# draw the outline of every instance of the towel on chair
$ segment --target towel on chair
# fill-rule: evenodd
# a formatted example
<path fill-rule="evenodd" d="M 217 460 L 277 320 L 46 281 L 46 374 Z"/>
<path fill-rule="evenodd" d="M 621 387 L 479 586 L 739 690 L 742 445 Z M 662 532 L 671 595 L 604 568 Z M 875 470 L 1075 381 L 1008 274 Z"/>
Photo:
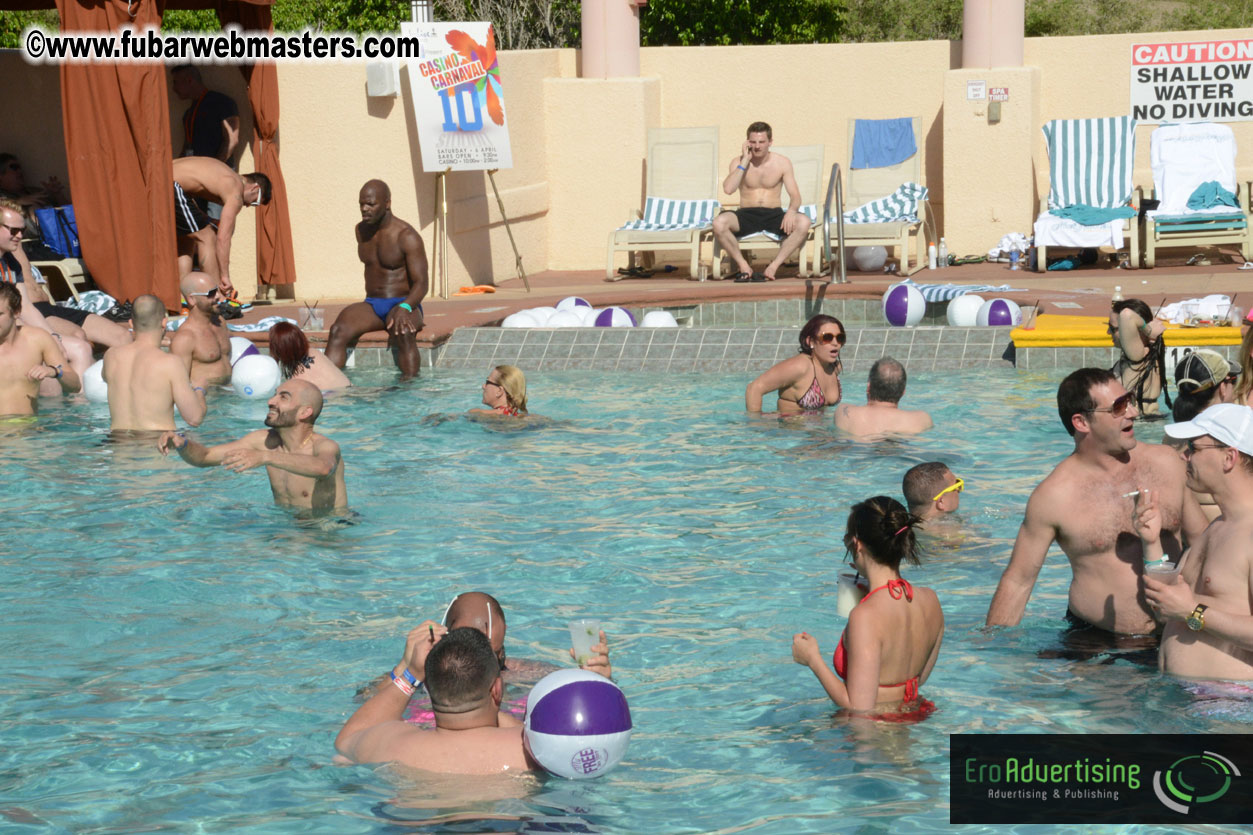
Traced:
<path fill-rule="evenodd" d="M 1136 210 L 1129 207 L 1107 208 L 1078 204 L 1062 208 L 1050 209 L 1049 213 L 1060 218 L 1073 221 L 1083 226 L 1098 226 L 1106 224 L 1114 220 L 1120 220 L 1137 216 Z"/>
<path fill-rule="evenodd" d="M 871 120 L 855 119 L 853 146 L 850 167 L 854 169 L 876 168 L 896 165 L 917 153 L 912 117 L 895 119 Z"/>
<path fill-rule="evenodd" d="M 1217 206 L 1238 207 L 1238 203 L 1233 193 L 1225 188 L 1215 180 L 1210 180 L 1199 185 L 1189 197 L 1187 203 L 1187 209 L 1198 210 L 1213 208 Z"/>

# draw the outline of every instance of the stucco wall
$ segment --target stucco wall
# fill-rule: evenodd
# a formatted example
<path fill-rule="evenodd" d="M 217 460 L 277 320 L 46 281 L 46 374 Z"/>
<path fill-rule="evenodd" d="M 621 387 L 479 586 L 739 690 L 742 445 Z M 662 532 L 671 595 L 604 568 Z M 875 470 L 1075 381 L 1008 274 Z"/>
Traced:
<path fill-rule="evenodd" d="M 954 252 L 978 252 L 993 244 L 1003 230 L 1028 232 L 1033 208 L 1047 189 L 1047 159 L 1039 126 L 1048 119 L 1116 115 L 1129 112 L 1130 46 L 1137 42 L 1251 37 L 1248 30 L 1026 40 L 1025 62 L 1033 71 L 960 70 L 960 42 L 922 42 L 891 44 L 654 48 L 641 50 L 641 79 L 578 80 L 575 49 L 500 53 L 515 166 L 495 175 L 526 269 L 596 269 L 603 266 L 606 236 L 629 208 L 642 205 L 646 135 L 648 127 L 717 125 L 720 129 L 720 169 L 737 153 L 747 123 L 760 118 L 772 124 L 779 145 L 826 144 L 826 166 L 848 160 L 848 121 L 858 117 L 918 116 L 922 120 L 924 182 L 931 190 L 934 216 Z M 397 98 L 369 98 L 361 64 L 289 65 L 280 68 L 282 158 L 289 192 L 300 298 L 352 298 L 361 294 L 361 270 L 353 242 L 357 190 L 376 176 L 391 184 L 395 213 L 420 228 L 432 256 L 435 211 L 434 176 L 422 172 L 406 72 Z M 0 88 L 0 112 L 19 115 L 0 144 L 20 155 L 33 182 L 53 173 L 66 179 L 56 68 L 26 66 L 14 52 L 0 55 L 8 84 Z M 482 173 L 457 173 L 449 181 L 451 287 L 514 277 L 514 259 L 487 177 Z M 1011 90 L 998 125 L 988 125 L 985 106 L 964 101 L 964 82 L 982 76 L 994 87 L 1003 76 Z M 253 225 L 240 225 L 233 260 L 237 283 L 246 293 L 254 257 Z M 252 136 L 245 94 L 233 67 L 205 68 L 207 83 L 234 94 L 244 113 L 244 138 Z M 1236 164 L 1241 180 L 1253 179 L 1253 122 L 1231 123 L 1242 151 Z M 1136 183 L 1150 185 L 1148 142 L 1153 125 L 1139 127 Z M 171 96 L 171 121 L 177 138 L 183 104 Z M 240 170 L 252 170 L 251 156 L 245 151 Z"/>

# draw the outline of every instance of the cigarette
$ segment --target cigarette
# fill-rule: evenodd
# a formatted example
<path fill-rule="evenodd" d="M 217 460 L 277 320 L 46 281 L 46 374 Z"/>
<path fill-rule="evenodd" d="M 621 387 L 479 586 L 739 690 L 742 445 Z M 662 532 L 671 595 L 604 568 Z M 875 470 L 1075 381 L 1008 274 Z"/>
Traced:
<path fill-rule="evenodd" d="M 433 626 L 429 625 L 428 624 L 428 628 L 430 633 L 431 640 L 434 642 L 435 638 L 433 630 Z"/>
<path fill-rule="evenodd" d="M 1141 491 L 1137 490 L 1130 492 L 1122 495 L 1122 498 L 1133 498 L 1139 495 Z"/>

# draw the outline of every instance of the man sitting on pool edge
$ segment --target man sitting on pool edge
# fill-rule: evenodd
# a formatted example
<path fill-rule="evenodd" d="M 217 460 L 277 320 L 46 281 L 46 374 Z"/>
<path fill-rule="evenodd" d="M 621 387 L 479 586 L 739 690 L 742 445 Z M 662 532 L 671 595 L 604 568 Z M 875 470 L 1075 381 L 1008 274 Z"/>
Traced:
<path fill-rule="evenodd" d="M 157 441 L 157 449 L 165 456 L 172 445 L 184 461 L 198 467 L 223 466 L 239 473 L 265 464 L 276 504 L 311 510 L 320 514 L 347 509 L 344 466 L 339 447 L 333 440 L 314 432 L 314 425 L 323 405 L 322 393 L 310 383 L 300 380 L 290 380 L 283 383 L 269 401 L 265 424 L 269 429 L 255 431 L 238 440 L 207 448 L 179 433 L 165 431 Z"/>
<path fill-rule="evenodd" d="M 521 724 L 501 728 L 499 721 L 503 686 L 498 658 L 485 634 L 471 627 L 456 628 L 436 639 L 431 620 L 409 632 L 402 659 L 391 672 L 391 685 L 382 687 L 348 719 L 336 738 L 337 762 L 392 762 L 433 772 L 464 774 L 485 774 L 536 769 L 524 747 Z M 423 686 L 430 695 L 436 726 L 433 730 L 422 729 L 401 719 L 417 686 Z"/>
<path fill-rule="evenodd" d="M 1144 553 L 1133 525 L 1133 499 L 1127 495 L 1145 486 L 1158 495 L 1162 520 L 1162 545 L 1173 560 L 1182 552 L 1181 533 L 1194 542 L 1206 525 L 1192 493 L 1185 491 L 1184 464 L 1172 450 L 1159 444 L 1137 444 L 1133 423 L 1139 412 L 1133 398 L 1114 374 L 1104 369 L 1086 368 L 1073 372 L 1060 383 L 1057 396 L 1059 417 L 1074 441 L 1074 450 L 1033 490 L 1008 563 L 986 614 L 988 625 L 1018 625 L 1050 546 L 1056 541 L 1069 560 L 1073 574 L 1069 590 L 1067 644 L 1084 644 L 1063 657 L 1085 658 L 1112 648 L 1152 651 L 1156 646 L 1157 622 L 1140 592 Z"/>

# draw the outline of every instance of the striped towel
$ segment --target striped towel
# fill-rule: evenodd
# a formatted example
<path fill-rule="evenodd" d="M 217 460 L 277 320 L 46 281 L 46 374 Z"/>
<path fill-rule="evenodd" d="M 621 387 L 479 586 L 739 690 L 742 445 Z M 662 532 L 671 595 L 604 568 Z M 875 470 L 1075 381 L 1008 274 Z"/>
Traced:
<path fill-rule="evenodd" d="M 299 325 L 295 320 L 279 316 L 269 316 L 255 323 L 227 324 L 227 330 L 238 332 L 266 332 L 274 325 L 280 322 L 285 322 L 295 325 Z M 176 331 L 185 320 L 187 316 L 179 316 L 166 321 L 166 331 Z"/>
<path fill-rule="evenodd" d="M 1132 196 L 1136 121 L 1129 116 L 1116 117 L 1050 121 L 1043 126 L 1050 162 L 1050 188 L 1048 203 L 1050 209 L 1082 205 L 1104 208 L 1119 208 L 1128 204 Z"/>
<path fill-rule="evenodd" d="M 1026 288 L 1013 288 L 1008 285 L 988 285 L 917 284 L 908 278 L 900 283 L 912 285 L 920 291 L 927 302 L 944 302 L 968 293 L 999 292 L 1023 292 Z"/>
<path fill-rule="evenodd" d="M 915 183 L 905 183 L 891 194 L 845 213 L 844 217 L 845 223 L 865 223 L 918 222 L 917 210 L 919 202 L 927 200 L 928 188 Z"/>
<path fill-rule="evenodd" d="M 681 200 L 647 197 L 642 219 L 629 222 L 617 231 L 665 231 L 710 228 L 714 216 L 719 212 L 719 200 Z"/>
<path fill-rule="evenodd" d="M 818 208 L 816 204 L 806 204 L 799 207 L 797 211 L 801 214 L 809 218 L 811 222 L 811 227 L 817 225 L 818 221 Z M 771 232 L 761 231 L 740 239 L 741 240 L 751 240 L 755 238 L 765 238 L 776 241 L 782 240 L 782 237 Z"/>

